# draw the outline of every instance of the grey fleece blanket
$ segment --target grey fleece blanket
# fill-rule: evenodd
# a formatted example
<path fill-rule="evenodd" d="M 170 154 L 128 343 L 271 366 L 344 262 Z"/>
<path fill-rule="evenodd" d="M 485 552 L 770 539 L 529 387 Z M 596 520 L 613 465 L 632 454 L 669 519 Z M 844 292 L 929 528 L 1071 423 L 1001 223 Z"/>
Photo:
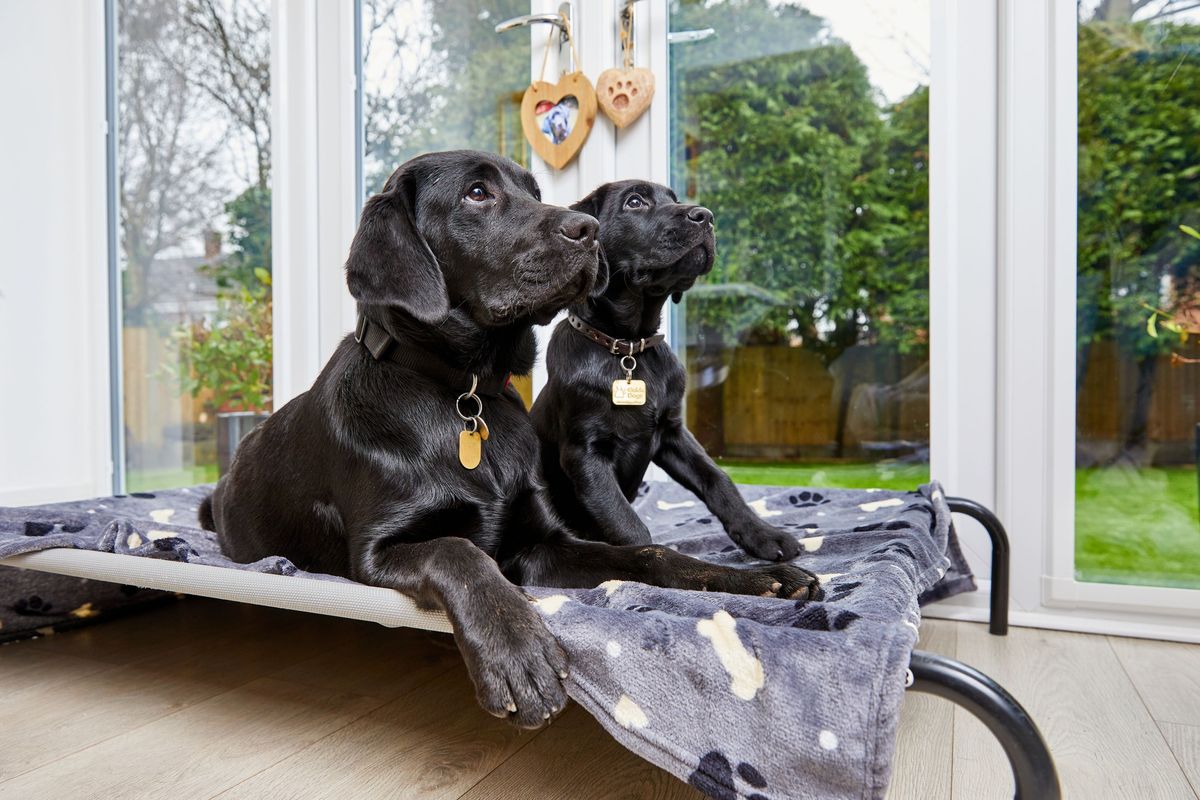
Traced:
<path fill-rule="evenodd" d="M 888 783 L 899 707 L 910 653 L 917 639 L 918 603 L 975 588 L 957 543 L 940 486 L 931 483 L 913 492 L 744 487 L 744 495 L 758 514 L 798 537 L 804 548 L 797 562 L 822 576 L 825 600 L 811 603 L 663 589 L 614 580 L 590 590 L 527 589 L 549 627 L 567 651 L 572 665 L 568 691 L 623 745 L 717 799 L 882 798 Z M 207 486 L 38 507 L 0 508 L 0 557 L 55 547 L 82 548 L 283 574 L 306 574 L 278 556 L 242 566 L 222 557 L 212 535 L 197 528 L 196 508 Z M 749 563 L 698 499 L 673 483 L 644 484 L 635 505 L 659 542 L 706 560 L 733 565 Z"/>

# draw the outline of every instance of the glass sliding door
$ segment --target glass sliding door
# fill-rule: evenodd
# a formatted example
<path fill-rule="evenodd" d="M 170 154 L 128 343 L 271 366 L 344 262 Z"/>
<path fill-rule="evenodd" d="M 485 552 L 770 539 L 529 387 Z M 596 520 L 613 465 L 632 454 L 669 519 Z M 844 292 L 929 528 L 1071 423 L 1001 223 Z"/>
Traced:
<path fill-rule="evenodd" d="M 675 342 L 688 364 L 687 424 L 721 465 L 742 483 L 911 488 L 929 477 L 929 218 L 928 185 L 930 9 L 927 2 L 892 0 L 869 5 L 821 0 L 786 2 L 770 0 L 671 0 L 670 9 L 669 109 L 671 182 L 681 199 L 709 206 L 715 215 L 719 253 L 712 273 L 687 294 L 674 316 Z M 700 39 L 682 32 L 709 30 L 716 34 Z"/>
<path fill-rule="evenodd" d="M 270 410 L 272 360 L 270 166 L 270 0 L 200 0 L 188 4 L 165 0 L 116 0 L 118 137 L 119 259 L 121 292 L 122 420 L 125 456 L 117 483 L 131 491 L 187 485 L 216 479 L 224 441 Z"/>
<path fill-rule="evenodd" d="M 1191 2 L 1122 3 L 1088 0 L 1078 7 L 1078 180 L 1075 563 L 1078 580 L 1200 589 L 1200 518 L 1195 451 L 1200 442 L 1200 192 L 1200 13 Z"/>

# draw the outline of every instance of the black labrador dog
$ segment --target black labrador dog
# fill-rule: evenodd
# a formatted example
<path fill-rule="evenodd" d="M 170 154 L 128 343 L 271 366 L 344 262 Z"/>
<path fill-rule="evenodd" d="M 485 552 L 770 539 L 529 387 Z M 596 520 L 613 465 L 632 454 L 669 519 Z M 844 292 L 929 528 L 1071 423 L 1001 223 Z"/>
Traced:
<path fill-rule="evenodd" d="M 365 205 L 345 270 L 360 316 L 356 333 L 344 339 L 311 388 L 276 411 L 241 443 L 232 467 L 200 511 L 206 527 L 217 530 L 224 553 L 243 563 L 277 553 L 303 568 L 402 591 L 423 607 L 445 610 L 484 709 L 524 727 L 538 727 L 565 706 L 566 658 L 528 600 L 512 582 L 554 587 L 590 587 L 609 579 L 630 579 L 664 586 L 803 597 L 811 584 L 807 574 L 783 565 L 747 570 L 714 567 L 660 547 L 615 547 L 579 539 L 556 516 L 537 467 L 538 440 L 526 410 L 507 377 L 530 371 L 536 354 L 532 327 L 605 285 L 593 217 L 542 203 L 531 173 L 503 158 L 468 150 L 420 156 L 400 167 Z"/>
<path fill-rule="evenodd" d="M 649 544 L 651 534 L 630 505 L 651 461 L 659 465 L 675 480 L 699 496 L 722 523 L 732 540 L 751 555 L 768 560 L 792 560 L 800 550 L 794 537 L 764 522 L 743 500 L 730 478 L 715 464 L 683 424 L 685 369 L 658 333 L 662 308 L 670 296 L 677 300 L 714 264 L 715 242 L 712 213 L 704 207 L 679 203 L 671 188 L 637 180 L 605 184 L 571 208 L 599 219 L 600 241 L 611 270 L 607 289 L 598 297 L 576 303 L 554 332 L 546 355 L 549 379 L 531 412 L 543 446 L 543 468 L 559 511 L 575 530 L 610 543 Z M 634 398 L 626 397 L 630 385 L 636 386 Z"/>

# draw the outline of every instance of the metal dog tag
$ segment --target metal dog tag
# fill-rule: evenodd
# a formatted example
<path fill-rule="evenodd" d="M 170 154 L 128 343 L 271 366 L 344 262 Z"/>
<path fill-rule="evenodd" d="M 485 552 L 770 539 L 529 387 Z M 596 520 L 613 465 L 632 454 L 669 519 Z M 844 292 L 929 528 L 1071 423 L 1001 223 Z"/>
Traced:
<path fill-rule="evenodd" d="M 487 441 L 490 435 L 489 428 L 481 417 L 477 416 L 476 419 L 478 426 L 478 430 L 482 440 Z"/>
<path fill-rule="evenodd" d="M 460 434 L 459 447 L 459 455 L 460 463 L 467 469 L 475 469 L 481 462 L 481 437 L 478 431 L 462 430 Z"/>
<path fill-rule="evenodd" d="M 623 379 L 618 379 L 613 382 L 612 389 L 612 401 L 614 405 L 623 406 L 640 406 L 646 404 L 646 385 L 643 380 Z"/>

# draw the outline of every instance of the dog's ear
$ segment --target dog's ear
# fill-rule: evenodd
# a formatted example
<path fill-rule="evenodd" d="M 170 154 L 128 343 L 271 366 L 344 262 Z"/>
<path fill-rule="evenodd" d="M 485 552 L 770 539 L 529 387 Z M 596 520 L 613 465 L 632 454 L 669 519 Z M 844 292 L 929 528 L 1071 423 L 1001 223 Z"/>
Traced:
<path fill-rule="evenodd" d="M 439 323 L 449 313 L 449 303 L 445 281 L 434 255 L 416 227 L 415 178 L 410 173 L 398 172 L 388 180 L 381 192 L 366 200 L 346 265 L 347 281 L 351 295 L 359 302 L 371 305 L 397 306 L 424 323 Z"/>
<path fill-rule="evenodd" d="M 607 185 L 602 185 L 585 197 L 576 203 L 570 206 L 570 210 L 579 211 L 588 214 L 598 220 L 607 194 Z"/>
<path fill-rule="evenodd" d="M 672 299 L 675 304 L 679 304 L 683 297 L 683 292 L 678 291 L 671 294 Z"/>

